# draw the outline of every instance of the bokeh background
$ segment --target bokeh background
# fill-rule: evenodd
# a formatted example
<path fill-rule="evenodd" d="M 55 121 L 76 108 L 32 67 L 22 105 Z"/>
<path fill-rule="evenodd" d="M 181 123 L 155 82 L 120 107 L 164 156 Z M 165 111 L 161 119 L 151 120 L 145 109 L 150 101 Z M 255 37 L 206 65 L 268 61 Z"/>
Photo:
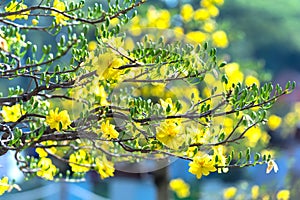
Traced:
<path fill-rule="evenodd" d="M 275 83 L 284 84 L 287 80 L 296 81 L 300 80 L 300 0 L 294 0 L 225 0 L 224 4 L 218 7 L 220 13 L 214 18 L 220 28 L 226 32 L 229 42 L 228 48 L 218 48 L 218 55 L 229 61 L 239 62 L 243 71 L 252 70 L 256 71 L 262 81 L 271 81 Z M 266 166 L 258 166 L 254 168 L 240 169 L 233 169 L 225 175 L 213 174 L 198 180 L 192 175 L 188 173 L 188 162 L 176 159 L 166 170 L 170 179 L 179 177 L 189 183 L 191 190 L 191 196 L 185 199 L 222 199 L 224 189 L 231 187 L 237 188 L 236 199 L 251 199 L 251 189 L 256 185 L 269 194 L 271 199 L 275 197 L 276 192 L 282 189 L 290 189 L 292 197 L 296 197 L 298 193 L 300 173 L 299 165 L 300 151 L 300 130 L 297 125 L 300 117 L 300 96 L 298 88 L 293 93 L 280 99 L 271 111 L 282 118 L 281 127 L 273 131 L 267 128 L 272 137 L 269 147 L 276 150 L 276 161 L 279 166 L 279 173 L 265 174 Z M 4 194 L 0 199 L 10 200 L 21 199 L 25 200 L 44 199 L 57 199 L 66 200 L 92 199 L 135 200 L 141 199 L 148 200 L 156 199 L 155 179 L 152 172 L 140 174 L 136 173 L 132 174 L 117 172 L 115 177 L 101 181 L 96 174 L 90 173 L 86 178 L 86 182 L 79 182 L 69 183 L 61 182 L 57 183 L 49 182 L 36 178 L 25 182 L 23 175 L 18 172 L 11 154 L 0 157 L 1 166 L 0 171 L 1 176 L 5 174 L 14 178 L 20 185 L 23 191 Z M 199 8 L 200 0 L 149 0 L 145 6 L 140 9 L 141 16 L 146 16 L 149 8 L 164 9 L 169 11 L 172 17 L 170 23 L 176 26 L 184 26 L 180 18 L 180 10 L 184 4 L 190 4 L 194 9 Z M 43 35 L 28 35 L 26 39 L 41 43 L 47 42 L 48 38 Z M 1 84 L 0 90 L 4 91 L 9 85 Z M 9 1 L 2 1 L 0 5 L 3 12 L 3 6 Z M 173 193 L 171 198 L 178 199 Z M 35 1 L 24 1 L 29 4 Z M 91 4 L 95 1 L 86 1 Z"/>

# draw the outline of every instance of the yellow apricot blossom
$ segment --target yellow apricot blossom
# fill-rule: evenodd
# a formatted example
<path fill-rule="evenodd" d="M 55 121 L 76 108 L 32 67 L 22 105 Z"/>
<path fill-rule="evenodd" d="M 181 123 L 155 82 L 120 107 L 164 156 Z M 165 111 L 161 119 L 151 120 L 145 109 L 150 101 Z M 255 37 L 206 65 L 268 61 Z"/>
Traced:
<path fill-rule="evenodd" d="M 173 28 L 173 31 L 176 38 L 182 38 L 184 34 L 184 29 L 181 27 L 177 26 Z"/>
<path fill-rule="evenodd" d="M 170 181 L 169 185 L 171 190 L 174 191 L 179 198 L 185 198 L 189 196 L 190 194 L 190 186 L 183 180 L 179 178 L 175 179 L 174 179 Z"/>
<path fill-rule="evenodd" d="M 69 160 L 70 163 L 69 164 L 71 167 L 73 172 L 80 172 L 80 173 L 89 171 L 90 167 L 90 166 L 92 163 L 92 159 L 89 153 L 86 151 L 82 149 L 81 149 L 70 155 Z"/>
<path fill-rule="evenodd" d="M 101 130 L 103 134 L 103 137 L 109 140 L 118 138 L 119 134 L 115 129 L 115 126 L 111 124 L 110 123 L 108 119 L 106 122 L 102 122 L 101 126 Z"/>
<path fill-rule="evenodd" d="M 95 66 L 97 70 L 96 72 L 100 79 L 101 80 L 110 80 L 119 81 L 123 72 L 122 70 L 116 69 L 119 67 L 123 65 L 125 65 L 125 63 L 122 59 L 118 57 L 115 54 L 108 52 L 99 56 L 98 59 L 97 58 L 94 68 Z"/>
<path fill-rule="evenodd" d="M 244 74 L 240 71 L 240 67 L 239 64 L 234 62 L 235 63 L 230 63 L 225 66 L 225 72 L 228 77 L 228 83 L 226 87 L 226 89 L 230 88 L 232 85 L 233 84 L 242 83 L 244 79 Z"/>
<path fill-rule="evenodd" d="M 20 11 L 26 9 L 27 9 L 27 5 L 23 4 L 22 2 L 18 2 L 15 0 L 11 1 L 5 8 L 5 12 L 15 12 Z M 29 9 L 28 11 L 20 12 L 22 13 L 18 14 L 10 15 L 6 16 L 6 18 L 13 21 L 17 19 L 23 19 L 27 20 L 28 18 L 28 16 L 30 13 Z"/>
<path fill-rule="evenodd" d="M 210 155 L 204 153 L 198 152 L 198 154 L 194 157 L 192 162 L 189 163 L 190 169 L 189 167 L 189 172 L 195 175 L 199 180 L 203 175 L 205 176 L 209 175 L 211 172 L 215 172 L 217 170 L 215 166 L 215 163 Z"/>
<path fill-rule="evenodd" d="M 237 189 L 236 187 L 230 187 L 225 189 L 224 188 L 223 195 L 224 199 L 226 200 L 231 199 L 236 195 Z"/>
<path fill-rule="evenodd" d="M 216 6 L 212 5 L 210 6 L 208 6 L 207 9 L 211 17 L 217 17 L 219 14 L 219 10 Z"/>
<path fill-rule="evenodd" d="M 261 139 L 263 134 L 264 134 L 262 130 L 257 126 L 250 128 L 245 134 L 244 136 L 247 138 L 247 144 L 251 147 L 252 147 L 256 146 L 257 142 Z"/>
<path fill-rule="evenodd" d="M 162 122 L 161 122 L 160 126 L 156 128 L 156 138 L 161 142 L 168 147 L 172 149 L 177 149 L 185 142 L 183 133 L 182 132 L 183 130 L 182 125 L 180 120 L 176 119 L 168 119 Z"/>
<path fill-rule="evenodd" d="M 94 51 L 97 47 L 97 42 L 95 41 L 90 41 L 88 44 L 88 50 L 90 51 Z"/>
<path fill-rule="evenodd" d="M 101 102 L 99 102 L 101 106 L 105 106 L 108 105 L 107 96 L 108 98 L 108 96 L 105 90 L 103 85 L 98 85 L 95 87 L 95 91 L 94 89 L 96 97 L 97 97 L 101 98 L 98 100 Z"/>
<path fill-rule="evenodd" d="M 214 21 L 206 21 L 202 27 L 204 31 L 208 32 L 209 33 L 215 30 L 215 27 L 216 25 Z"/>
<path fill-rule="evenodd" d="M 190 43 L 199 44 L 200 44 L 206 41 L 207 39 L 207 35 L 204 33 L 200 31 L 192 31 L 188 33 L 187 32 L 186 37 Z"/>
<path fill-rule="evenodd" d="M 213 45 L 219 48 L 226 48 L 228 45 L 228 40 L 227 36 L 225 32 L 221 30 L 217 31 L 212 34 L 212 39 Z"/>
<path fill-rule="evenodd" d="M 99 174 L 101 178 L 102 179 L 103 179 L 114 176 L 114 170 L 115 172 L 114 164 L 110 161 L 107 160 L 105 156 L 104 155 L 102 159 L 101 157 L 101 159 L 97 157 L 95 161 L 96 165 L 95 169 Z"/>
<path fill-rule="evenodd" d="M 15 104 L 17 105 L 9 106 L 3 106 L 2 108 L 2 112 L 3 120 L 6 122 L 16 122 L 24 113 L 25 112 L 21 109 L 21 105 L 19 104 Z"/>
<path fill-rule="evenodd" d="M 164 10 L 162 10 L 159 12 L 159 16 L 156 21 L 155 26 L 155 27 L 163 29 L 169 28 L 170 27 L 171 17 L 171 16 L 168 10 L 163 9 Z"/>
<path fill-rule="evenodd" d="M 201 0 L 200 2 L 200 6 L 203 7 L 207 8 L 208 7 L 213 5 L 213 1 L 211 0 Z"/>
<path fill-rule="evenodd" d="M 167 98 L 166 100 L 160 99 L 160 103 L 163 109 L 167 115 L 173 115 L 177 113 L 178 111 L 176 107 L 175 103 L 173 103 L 171 98 Z"/>
<path fill-rule="evenodd" d="M 55 17 L 55 21 L 57 25 L 58 24 L 66 25 L 66 22 L 69 18 L 60 13 L 59 13 L 55 11 L 51 11 L 51 15 Z M 65 6 L 64 2 L 58 0 L 54 0 L 53 5 L 54 8 L 59 11 L 64 12 L 66 10 L 66 6 Z"/>
<path fill-rule="evenodd" d="M 274 115 L 271 115 L 268 119 L 268 120 L 267 124 L 269 128 L 273 131 L 277 129 L 279 128 L 277 127 L 280 127 L 282 120 L 279 116 L 272 114 Z"/>
<path fill-rule="evenodd" d="M 260 83 L 258 79 L 255 77 L 251 75 L 249 75 L 245 78 L 245 82 L 246 86 L 253 86 L 251 85 L 255 84 L 258 86 L 256 87 L 260 87 Z"/>
<path fill-rule="evenodd" d="M 56 166 L 52 164 L 52 160 L 49 158 L 43 157 L 42 156 L 37 165 L 39 169 L 38 173 L 37 171 L 37 176 L 44 178 L 48 180 L 53 180 L 55 175 L 56 175 L 57 171 L 57 170 Z"/>
<path fill-rule="evenodd" d="M 70 124 L 71 124 L 71 119 L 70 121 L 69 115 L 67 111 L 68 110 L 64 110 L 59 112 L 59 108 L 54 109 L 56 110 L 50 110 L 49 115 L 46 116 L 46 122 L 50 127 L 51 129 L 55 129 L 54 128 L 58 131 L 67 129 Z"/>
<path fill-rule="evenodd" d="M 169 11 L 165 9 L 159 10 L 157 9 L 153 6 L 151 6 L 148 10 L 146 15 L 147 17 L 147 26 L 150 27 L 154 27 L 158 28 L 163 29 L 169 28 L 171 23 L 171 15 Z M 141 26 L 140 24 L 139 26 Z M 139 21 L 139 18 L 138 19 Z M 136 24 L 137 26 L 137 23 Z"/>
<path fill-rule="evenodd" d="M 10 189 L 10 185 L 8 183 L 8 177 L 3 177 L 0 181 L 0 196 L 4 194 L 4 193 Z"/>
<path fill-rule="evenodd" d="M 259 186 L 258 185 L 254 185 L 253 187 L 252 185 L 251 192 L 251 196 L 253 200 L 257 199 L 259 196 Z"/>
<path fill-rule="evenodd" d="M 232 118 L 226 117 L 225 116 L 224 121 L 223 127 L 225 134 L 229 135 L 227 134 L 229 134 L 233 131 L 234 123 Z"/>
<path fill-rule="evenodd" d="M 31 21 L 33 26 L 39 25 L 37 24 L 40 22 L 36 19 L 32 19 L 32 21 Z"/>
<path fill-rule="evenodd" d="M 180 13 L 183 20 L 183 21 L 188 22 L 193 18 L 194 9 L 193 9 L 192 5 L 188 4 L 186 4 L 182 6 L 181 11 Z"/>
<path fill-rule="evenodd" d="M 289 200 L 290 198 L 290 191 L 285 189 L 286 190 L 280 190 L 277 194 L 276 196 L 277 200 Z"/>
<path fill-rule="evenodd" d="M 41 157 L 47 157 L 48 155 L 48 153 L 42 148 L 36 148 L 35 150 L 37 154 L 38 152 L 39 157 L 43 158 Z"/>
<path fill-rule="evenodd" d="M 197 9 L 194 13 L 194 19 L 196 20 L 200 20 L 204 21 L 209 19 L 210 18 L 210 14 L 208 10 L 203 8 L 199 8 L 201 9 Z"/>

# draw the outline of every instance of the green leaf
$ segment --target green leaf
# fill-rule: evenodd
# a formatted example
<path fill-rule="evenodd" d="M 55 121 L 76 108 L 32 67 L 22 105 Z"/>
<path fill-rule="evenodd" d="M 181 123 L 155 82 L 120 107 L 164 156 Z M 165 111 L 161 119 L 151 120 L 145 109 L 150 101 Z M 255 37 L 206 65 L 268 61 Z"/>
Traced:
<path fill-rule="evenodd" d="M 227 65 L 227 63 L 228 62 L 224 61 L 219 65 L 219 68 L 221 68 Z"/>
<path fill-rule="evenodd" d="M 256 153 L 254 157 L 254 161 L 256 162 L 259 161 L 260 157 L 260 154 L 258 153 Z"/>

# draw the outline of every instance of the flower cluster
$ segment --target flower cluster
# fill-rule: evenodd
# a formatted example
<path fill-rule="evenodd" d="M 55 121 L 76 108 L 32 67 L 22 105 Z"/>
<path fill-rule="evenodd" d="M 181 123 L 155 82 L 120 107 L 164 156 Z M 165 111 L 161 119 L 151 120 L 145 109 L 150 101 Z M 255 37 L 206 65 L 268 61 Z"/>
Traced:
<path fill-rule="evenodd" d="M 17 105 L 9 106 L 3 106 L 2 108 L 2 112 L 3 120 L 6 122 L 15 122 L 21 117 L 24 112 L 22 109 L 20 104 L 15 104 Z"/>
<path fill-rule="evenodd" d="M 174 179 L 170 181 L 169 185 L 171 190 L 174 191 L 179 198 L 185 198 L 189 196 L 190 194 L 190 188 L 188 184 L 183 180 L 179 178 L 175 179 Z"/>
<path fill-rule="evenodd" d="M 56 24 L 60 24 L 64 25 L 68 24 L 66 22 L 69 18 L 60 13 L 56 11 L 51 11 L 51 15 L 55 17 L 55 20 Z M 66 6 L 65 6 L 64 2 L 58 0 L 54 0 L 53 4 L 53 8 L 54 8 L 59 11 L 62 12 L 64 12 L 66 10 Z"/>
<path fill-rule="evenodd" d="M 68 110 L 64 110 L 59 112 L 59 108 L 54 109 L 56 110 L 50 110 L 49 115 L 46 116 L 46 122 L 50 127 L 52 129 L 56 129 L 58 131 L 67 129 L 70 124 L 71 124 L 71 119 L 70 121 L 69 115 L 67 111 Z"/>
<path fill-rule="evenodd" d="M 37 176 L 41 177 L 48 180 L 53 180 L 55 175 L 56 175 L 57 171 L 57 170 L 56 166 L 52 164 L 52 160 L 50 158 L 42 157 L 41 157 L 37 165 L 37 166 L 39 169 L 39 171 L 37 171 Z"/>
<path fill-rule="evenodd" d="M 70 155 L 69 160 L 69 164 L 71 167 L 73 172 L 80 172 L 78 173 L 86 172 L 90 170 L 90 166 L 92 163 L 92 159 L 90 154 L 84 150 L 82 149 L 81 149 Z"/>
<path fill-rule="evenodd" d="M 157 140 L 158 140 L 168 147 L 172 149 L 178 149 L 185 141 L 184 135 L 182 131 L 183 131 L 183 126 L 180 120 L 176 119 L 168 119 L 160 123 L 160 126 L 156 128 L 156 136 Z"/>
<path fill-rule="evenodd" d="M 189 172 L 195 175 L 199 180 L 203 175 L 205 176 L 209 175 L 211 172 L 215 172 L 217 170 L 215 166 L 215 163 L 211 156 L 207 154 L 201 152 L 197 152 L 199 153 L 194 157 L 192 162 L 189 163 L 190 169 L 189 167 Z"/>
<path fill-rule="evenodd" d="M 114 176 L 114 170 L 115 172 L 114 165 L 110 160 L 109 162 L 105 156 L 104 155 L 101 159 L 97 157 L 95 160 L 96 167 L 95 168 L 95 169 L 99 174 L 101 178 L 102 179 L 103 179 Z"/>
<path fill-rule="evenodd" d="M 102 122 L 101 127 L 101 129 L 103 137 L 109 140 L 118 138 L 119 134 L 115 129 L 115 126 L 111 124 L 110 123 L 108 119 L 106 122 Z"/>
<path fill-rule="evenodd" d="M 8 183 L 8 177 L 3 177 L 0 181 L 0 196 L 4 194 L 5 192 L 9 190 L 10 186 Z"/>
<path fill-rule="evenodd" d="M 27 5 L 23 4 L 22 2 L 18 2 L 15 0 L 11 1 L 5 8 L 5 12 L 14 12 L 21 11 L 27 9 Z M 11 14 L 5 17 L 8 19 L 13 21 L 17 19 L 23 19 L 27 20 L 28 18 L 28 16 L 30 13 L 29 9 L 28 11 L 21 12 L 20 14 Z"/>

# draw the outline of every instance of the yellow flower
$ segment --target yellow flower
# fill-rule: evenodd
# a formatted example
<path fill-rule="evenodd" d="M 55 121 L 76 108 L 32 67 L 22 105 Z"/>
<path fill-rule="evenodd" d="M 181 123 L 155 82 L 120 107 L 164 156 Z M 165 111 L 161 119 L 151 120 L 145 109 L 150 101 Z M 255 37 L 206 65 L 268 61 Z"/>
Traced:
<path fill-rule="evenodd" d="M 8 50 L 8 45 L 6 40 L 0 36 L 0 49 L 1 49 L 7 52 Z"/>
<path fill-rule="evenodd" d="M 182 133 L 182 125 L 180 120 L 176 119 L 168 119 L 162 122 L 161 122 L 160 126 L 156 128 L 156 138 L 161 142 L 168 147 L 172 149 L 178 149 L 184 142 L 184 136 Z"/>
<path fill-rule="evenodd" d="M 184 29 L 182 27 L 176 26 L 178 27 L 174 27 L 173 30 L 176 38 L 182 38 L 184 34 Z"/>
<path fill-rule="evenodd" d="M 157 20 L 156 19 L 155 27 L 163 29 L 169 28 L 170 26 L 171 15 L 170 14 L 168 10 L 163 9 L 163 11 L 162 9 L 159 13 L 159 16 Z"/>
<path fill-rule="evenodd" d="M 240 67 L 238 63 L 230 63 L 225 66 L 225 72 L 228 77 L 228 83 L 226 87 L 226 89 L 228 89 L 233 85 L 231 84 L 236 84 L 240 82 L 240 83 L 243 82 L 244 78 L 244 74 L 239 70 Z"/>
<path fill-rule="evenodd" d="M 36 148 L 35 152 L 36 150 L 36 153 L 38 153 L 39 157 L 43 158 L 41 157 L 47 157 L 48 155 L 48 153 L 42 148 Z"/>
<path fill-rule="evenodd" d="M 189 22 L 193 17 L 194 8 L 193 10 L 193 8 L 190 4 L 186 4 L 182 6 L 181 11 L 180 13 L 182 17 L 185 22 Z"/>
<path fill-rule="evenodd" d="M 118 138 L 119 134 L 115 129 L 115 126 L 111 124 L 110 123 L 108 119 L 105 124 L 105 122 L 102 122 L 101 126 L 101 130 L 103 134 L 103 137 L 109 140 Z"/>
<path fill-rule="evenodd" d="M 251 189 L 251 195 L 253 200 L 257 199 L 259 196 L 259 186 L 258 185 L 254 185 Z"/>
<path fill-rule="evenodd" d="M 97 157 L 95 161 L 96 165 L 95 169 L 99 174 L 101 178 L 102 179 L 103 179 L 114 176 L 114 170 L 115 172 L 114 164 L 111 162 L 107 160 L 105 156 L 104 155 L 102 159 L 100 159 Z"/>
<path fill-rule="evenodd" d="M 223 128 L 226 135 L 227 133 L 227 135 L 230 134 L 232 132 L 234 125 L 234 123 L 232 119 L 228 117 L 225 117 L 224 122 Z"/>
<path fill-rule="evenodd" d="M 88 50 L 90 51 L 94 51 L 97 47 L 97 42 L 95 41 L 90 41 L 88 44 Z"/>
<path fill-rule="evenodd" d="M 8 4 L 9 5 L 5 7 L 5 12 L 15 12 L 20 11 L 28 8 L 27 7 L 27 6 L 21 2 L 18 2 L 14 0 L 12 1 Z M 30 15 L 30 11 L 26 11 L 24 12 L 23 12 L 19 14 L 14 15 L 10 15 L 6 16 L 6 18 L 13 21 L 17 19 L 23 19 L 27 20 L 28 18 L 29 13 Z"/>
<path fill-rule="evenodd" d="M 115 26 L 120 23 L 120 20 L 118 18 L 114 18 L 110 20 L 110 24 L 111 26 Z"/>
<path fill-rule="evenodd" d="M 73 172 L 85 172 L 89 171 L 92 160 L 90 154 L 88 154 L 85 150 L 81 149 L 70 155 L 69 160 L 70 163 L 69 164 L 71 167 Z"/>
<path fill-rule="evenodd" d="M 246 86 L 253 86 L 251 85 L 255 84 L 259 87 L 260 87 L 260 83 L 258 79 L 255 77 L 250 75 L 245 78 L 245 82 Z"/>
<path fill-rule="evenodd" d="M 169 185 L 172 191 L 174 191 L 179 198 L 185 198 L 189 196 L 190 194 L 190 189 L 189 185 L 182 180 L 183 179 L 178 178 L 176 179 L 174 179 L 170 181 Z"/>
<path fill-rule="evenodd" d="M 191 125 L 191 126 L 187 128 L 188 135 L 190 136 L 192 140 L 191 141 L 192 143 L 203 144 L 207 143 L 209 140 L 209 135 L 210 137 L 209 130 L 210 129 L 204 128 L 201 126 L 197 126 Z"/>
<path fill-rule="evenodd" d="M 158 10 L 153 6 L 152 6 L 148 9 L 147 14 L 147 19 L 148 21 L 147 26 L 150 27 L 154 27 L 158 28 L 165 29 L 170 27 L 171 15 L 169 11 L 164 9 L 160 10 Z M 141 27 L 141 26 L 136 23 L 134 23 L 136 27 L 136 28 Z M 139 17 L 138 20 L 137 18 L 138 22 L 139 22 Z"/>
<path fill-rule="evenodd" d="M 188 33 L 187 32 L 186 36 L 189 41 L 189 42 L 193 43 L 200 44 L 207 40 L 207 35 L 204 33 L 200 31 L 193 31 Z"/>
<path fill-rule="evenodd" d="M 221 48 L 226 48 L 228 45 L 228 40 L 227 36 L 225 32 L 221 30 L 217 31 L 212 34 L 212 41 L 214 46 Z"/>
<path fill-rule="evenodd" d="M 212 5 L 210 6 L 208 6 L 207 9 L 211 17 L 215 17 L 219 15 L 219 10 L 216 6 Z"/>
<path fill-rule="evenodd" d="M 97 71 L 98 72 L 96 72 L 100 79 L 101 80 L 110 80 L 119 81 L 120 79 L 120 77 L 123 72 L 123 70 L 116 69 L 119 67 L 125 64 L 125 62 L 120 58 L 116 57 L 116 55 L 112 53 L 105 53 L 101 55 L 98 57 L 96 65 L 92 67 L 96 67 Z"/>
<path fill-rule="evenodd" d="M 0 196 L 4 194 L 4 193 L 10 189 L 10 185 L 8 183 L 8 177 L 3 177 L 0 181 Z"/>
<path fill-rule="evenodd" d="M 108 98 L 108 96 L 103 86 L 104 85 L 98 86 L 98 84 L 95 88 L 95 95 L 100 98 L 100 102 L 99 102 L 101 106 L 105 106 L 108 105 L 107 96 Z"/>
<path fill-rule="evenodd" d="M 262 139 L 263 133 L 259 127 L 254 127 L 250 128 L 245 134 L 245 138 L 246 136 L 248 144 L 251 148 L 252 147 L 256 146 L 257 142 L 261 139 Z"/>
<path fill-rule="evenodd" d="M 215 22 L 213 21 L 206 21 L 208 22 L 204 22 L 206 23 L 202 26 L 203 30 L 209 33 L 215 30 Z"/>
<path fill-rule="evenodd" d="M 201 8 L 197 10 L 196 10 L 194 14 L 194 19 L 197 20 L 202 20 L 204 21 L 210 18 L 210 15 L 207 9 Z"/>
<path fill-rule="evenodd" d="M 201 0 L 200 3 L 201 6 L 204 7 L 208 7 L 213 5 L 213 4 L 212 0 Z"/>
<path fill-rule="evenodd" d="M 233 187 L 228 187 L 230 188 L 226 188 L 223 192 L 223 195 L 224 199 L 229 200 L 227 199 L 231 199 L 236 195 L 237 189 L 238 188 Z"/>
<path fill-rule="evenodd" d="M 56 108 L 54 112 L 54 110 L 50 110 L 50 111 L 49 115 L 46 116 L 46 122 L 50 127 L 51 129 L 55 129 L 54 128 L 58 131 L 60 131 L 60 123 L 61 125 L 61 129 L 64 130 L 68 128 L 68 127 L 71 123 L 67 110 L 65 110 L 58 112 L 59 110 L 59 108 Z"/>
<path fill-rule="evenodd" d="M 42 157 L 39 161 L 37 165 L 39 169 L 38 173 L 37 171 L 37 176 L 44 178 L 48 180 L 53 180 L 55 175 L 56 175 L 57 171 L 57 169 L 55 165 L 53 165 L 51 159 L 49 158 Z"/>
<path fill-rule="evenodd" d="M 3 120 L 6 122 L 16 122 L 22 115 L 23 113 L 24 115 L 24 111 L 22 111 L 21 106 L 20 104 L 15 104 L 17 105 L 9 106 L 3 106 L 2 108 L 2 112 Z"/>
<path fill-rule="evenodd" d="M 277 200 L 289 200 L 290 198 L 290 191 L 288 190 L 281 190 L 277 193 L 276 198 L 277 196 Z"/>
<path fill-rule="evenodd" d="M 277 163 L 273 160 L 269 160 L 267 164 L 267 166 L 266 173 L 269 174 L 272 170 L 273 168 L 274 170 L 274 171 L 276 174 L 279 169 Z"/>
<path fill-rule="evenodd" d="M 51 15 L 55 17 L 55 21 L 57 25 L 58 24 L 66 25 L 66 22 L 69 18 L 55 11 L 51 11 Z M 66 10 L 66 6 L 65 6 L 64 2 L 62 2 L 58 0 L 54 0 L 53 4 L 53 8 L 54 8 L 62 12 L 64 12 Z"/>
<path fill-rule="evenodd" d="M 271 115 L 268 119 L 268 120 L 267 124 L 269 128 L 273 131 L 277 129 L 281 124 L 282 120 L 279 116 L 275 115 Z"/>
<path fill-rule="evenodd" d="M 160 99 L 160 103 L 162 107 L 168 116 L 169 115 L 173 115 L 177 113 L 178 111 L 175 104 L 173 103 L 171 98 L 168 98 L 165 100 Z"/>
<path fill-rule="evenodd" d="M 211 172 L 215 172 L 217 170 L 215 166 L 215 164 L 211 157 L 208 154 L 198 153 L 199 154 L 195 156 L 192 162 L 189 163 L 190 169 L 189 167 L 189 172 L 195 175 L 199 180 L 202 176 L 202 175 L 206 176 L 210 174 Z"/>
<path fill-rule="evenodd" d="M 38 26 L 39 21 L 36 19 L 32 19 L 32 25 L 36 26 L 37 24 Z"/>

